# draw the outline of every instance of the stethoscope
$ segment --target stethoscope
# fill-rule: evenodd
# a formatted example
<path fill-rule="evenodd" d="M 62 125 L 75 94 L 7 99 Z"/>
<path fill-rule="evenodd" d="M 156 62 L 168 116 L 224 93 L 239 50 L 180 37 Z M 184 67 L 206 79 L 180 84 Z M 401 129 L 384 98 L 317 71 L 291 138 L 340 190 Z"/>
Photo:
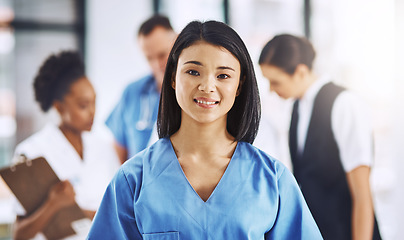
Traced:
<path fill-rule="evenodd" d="M 153 116 L 154 104 L 156 100 L 154 96 L 149 93 L 153 90 L 151 89 L 145 93 L 141 94 L 140 101 L 140 115 L 139 119 L 136 124 L 136 129 L 140 131 L 142 131 L 148 129 L 152 129 L 154 125 Z"/>

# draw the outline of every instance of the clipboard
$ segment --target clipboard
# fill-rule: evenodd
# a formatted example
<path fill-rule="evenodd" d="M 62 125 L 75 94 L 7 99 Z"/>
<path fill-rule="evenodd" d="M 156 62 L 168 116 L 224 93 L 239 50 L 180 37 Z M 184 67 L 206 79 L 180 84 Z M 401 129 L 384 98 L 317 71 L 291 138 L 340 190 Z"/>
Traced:
<path fill-rule="evenodd" d="M 17 164 L 0 169 L 0 174 L 4 180 L 26 211 L 27 216 L 31 215 L 34 211 L 40 207 L 46 199 L 49 191 L 54 184 L 60 182 L 60 180 L 46 160 L 45 158 L 41 157 L 30 160 L 24 157 L 17 163 Z M 86 219 L 86 217 L 78 205 L 75 203 L 72 205 L 64 208 L 57 212 L 49 222 L 42 232 L 48 240 L 53 240 L 60 239 L 77 233 L 72 227 L 75 223 Z"/>

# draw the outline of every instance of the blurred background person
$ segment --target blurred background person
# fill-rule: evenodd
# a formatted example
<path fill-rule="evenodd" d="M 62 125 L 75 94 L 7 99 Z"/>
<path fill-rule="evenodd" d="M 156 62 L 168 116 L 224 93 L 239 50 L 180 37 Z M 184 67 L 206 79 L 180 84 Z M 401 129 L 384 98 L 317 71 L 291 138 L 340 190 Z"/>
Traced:
<path fill-rule="evenodd" d="M 90 133 L 95 113 L 95 103 L 96 95 L 92 85 L 86 76 L 83 62 L 78 53 L 71 51 L 64 51 L 56 54 L 49 56 L 39 69 L 34 81 L 35 98 L 44 112 L 48 112 L 51 108 L 55 108 L 60 117 L 60 122 L 58 126 L 51 124 L 46 125 L 43 129 L 26 139 L 17 146 L 15 152 L 16 157 L 22 154 L 31 159 L 42 156 L 46 159 L 56 174 L 62 181 L 54 186 L 49 193 L 48 197 L 38 209 L 30 215 L 26 217 L 22 206 L 17 203 L 16 208 L 17 215 L 14 239 L 42 238 L 40 232 L 45 228 L 56 212 L 62 208 L 70 205 L 76 201 L 88 218 L 92 219 L 101 201 L 102 196 L 108 183 L 119 166 L 119 161 L 113 147 L 112 142 L 103 141 L 103 139 Z M 84 239 L 83 235 L 80 239 Z"/>
<path fill-rule="evenodd" d="M 372 128 L 369 109 L 360 99 L 342 87 L 334 84 L 328 76 L 317 76 L 312 70 L 313 63 L 315 56 L 315 51 L 311 43 L 306 38 L 285 34 L 276 36 L 265 45 L 260 55 L 259 62 L 263 74 L 269 81 L 271 91 L 275 91 L 279 96 L 286 99 L 291 98 L 295 99 L 291 119 L 289 131 L 289 146 L 294 174 L 306 199 L 308 205 L 325 239 L 373 239 L 380 239 L 377 223 L 375 221 L 371 189 L 369 180 L 370 174 L 370 167 L 374 161 Z"/>
<path fill-rule="evenodd" d="M 116 142 L 115 147 L 122 163 L 127 159 L 148 146 L 157 118 L 157 113 L 160 96 L 161 86 L 168 56 L 176 36 L 168 18 L 164 16 L 156 15 L 143 22 L 138 31 L 138 42 L 151 68 L 152 73 L 128 85 L 124 91 L 122 96 L 118 103 L 113 110 L 106 121 L 106 123 L 114 135 Z"/>

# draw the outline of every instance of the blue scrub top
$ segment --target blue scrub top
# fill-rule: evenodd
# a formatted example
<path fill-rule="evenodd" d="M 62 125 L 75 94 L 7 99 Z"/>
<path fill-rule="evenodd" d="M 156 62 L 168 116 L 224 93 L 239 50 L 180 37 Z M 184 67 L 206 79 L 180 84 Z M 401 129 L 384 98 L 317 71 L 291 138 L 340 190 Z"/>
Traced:
<path fill-rule="evenodd" d="M 108 187 L 100 207 L 96 214 L 88 239 L 164 239 L 168 240 L 177 239 L 197 240 L 238 239 L 294 239 L 322 239 L 321 235 L 293 176 L 284 165 L 248 143 L 239 142 L 227 168 L 220 181 L 206 202 L 202 200 L 189 183 L 179 163 L 169 138 L 163 138 L 125 163 L 116 175 Z"/>
<path fill-rule="evenodd" d="M 128 153 L 128 157 L 131 157 L 147 147 L 152 133 L 152 131 L 157 119 L 158 107 L 160 95 L 153 76 L 149 75 L 132 83 L 126 87 L 120 100 L 111 113 L 106 121 L 106 124 L 112 132 L 116 140 L 119 144 L 127 149 Z"/>

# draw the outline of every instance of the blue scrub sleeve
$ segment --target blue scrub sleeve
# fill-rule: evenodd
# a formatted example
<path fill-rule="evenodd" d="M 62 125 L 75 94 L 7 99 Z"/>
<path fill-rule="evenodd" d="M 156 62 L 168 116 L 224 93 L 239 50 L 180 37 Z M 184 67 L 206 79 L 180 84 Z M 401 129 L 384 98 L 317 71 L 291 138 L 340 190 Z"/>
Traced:
<path fill-rule="evenodd" d="M 286 169 L 285 168 L 278 180 L 279 198 L 278 214 L 273 227 L 265 236 L 265 239 L 272 239 L 270 240 L 279 239 L 295 239 L 293 240 L 305 239 L 310 240 L 323 239 L 319 230 L 314 220 L 294 177 L 291 172 Z"/>
<path fill-rule="evenodd" d="M 126 107 L 125 101 L 127 93 L 127 92 L 126 88 L 123 94 L 123 95 L 118 103 L 114 108 L 108 117 L 105 123 L 106 123 L 107 127 L 110 129 L 113 134 L 115 139 L 119 144 L 127 149 L 128 148 L 125 135 L 125 129 L 124 114 Z"/>
<path fill-rule="evenodd" d="M 107 188 L 100 206 L 95 216 L 87 239 L 95 240 L 102 239 L 108 240 L 111 239 L 117 240 L 124 239 L 143 239 L 137 227 L 134 211 L 134 193 L 122 169 L 120 169 Z"/>

